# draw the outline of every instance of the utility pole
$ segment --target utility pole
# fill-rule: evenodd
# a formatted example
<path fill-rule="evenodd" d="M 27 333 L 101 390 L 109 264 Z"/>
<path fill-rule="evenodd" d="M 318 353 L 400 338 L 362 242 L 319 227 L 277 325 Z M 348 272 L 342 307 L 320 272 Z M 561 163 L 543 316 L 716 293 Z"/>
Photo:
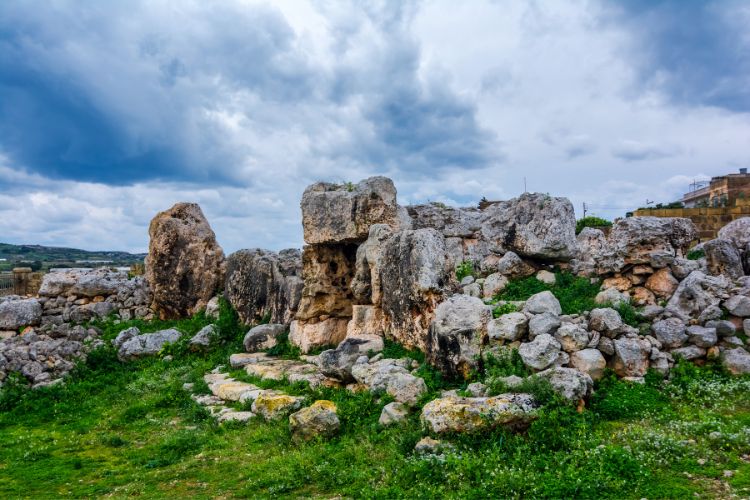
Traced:
<path fill-rule="evenodd" d="M 586 202 L 583 202 L 583 218 L 585 218 L 587 213 L 587 207 Z"/>

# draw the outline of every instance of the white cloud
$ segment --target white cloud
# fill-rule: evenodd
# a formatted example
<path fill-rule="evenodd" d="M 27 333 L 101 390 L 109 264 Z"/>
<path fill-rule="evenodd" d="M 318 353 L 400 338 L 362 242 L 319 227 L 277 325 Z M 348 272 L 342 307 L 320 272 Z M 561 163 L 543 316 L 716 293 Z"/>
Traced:
<path fill-rule="evenodd" d="M 748 166 L 749 115 L 709 106 L 676 104 L 652 81 L 644 86 L 631 49 L 639 31 L 611 20 L 608 5 L 595 2 L 461 2 L 431 1 L 418 4 L 296 2 L 269 3 L 237 0 L 212 9 L 201 2 L 185 2 L 177 10 L 170 2 L 114 3 L 94 9 L 66 3 L 67 8 L 9 19 L 21 26 L 33 25 L 37 39 L 25 39 L 32 62 L 66 83 L 118 126 L 115 142 L 103 129 L 93 143 L 110 141 L 131 155 L 162 146 L 173 152 L 151 168 L 147 159 L 119 178 L 64 172 L 19 159 L 0 136 L 0 241 L 144 251 L 149 221 L 154 214 L 178 201 L 199 201 L 227 251 L 256 246 L 278 249 L 302 244 L 298 201 L 306 185 L 316 180 L 356 180 L 376 174 L 392 176 L 403 204 L 431 201 L 468 205 L 484 197 L 501 200 L 529 190 L 570 197 L 580 215 L 584 201 L 599 215 L 614 218 L 651 200 L 668 202 L 680 197 L 690 182 Z M 90 143 L 71 141 L 69 157 L 85 151 Z"/>

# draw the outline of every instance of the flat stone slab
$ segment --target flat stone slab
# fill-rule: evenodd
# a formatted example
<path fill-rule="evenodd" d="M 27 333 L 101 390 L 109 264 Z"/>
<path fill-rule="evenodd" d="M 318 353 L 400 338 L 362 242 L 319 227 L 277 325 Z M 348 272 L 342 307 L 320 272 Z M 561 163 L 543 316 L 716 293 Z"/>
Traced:
<path fill-rule="evenodd" d="M 256 416 L 255 414 L 249 411 L 238 411 L 230 410 L 219 415 L 217 420 L 219 423 L 230 422 L 240 422 L 244 423 L 248 421 Z"/>
<path fill-rule="evenodd" d="M 229 360 L 231 367 L 235 369 L 243 367 L 250 364 L 254 364 L 266 361 L 266 360 L 271 359 L 266 353 L 236 353 L 231 355 Z"/>

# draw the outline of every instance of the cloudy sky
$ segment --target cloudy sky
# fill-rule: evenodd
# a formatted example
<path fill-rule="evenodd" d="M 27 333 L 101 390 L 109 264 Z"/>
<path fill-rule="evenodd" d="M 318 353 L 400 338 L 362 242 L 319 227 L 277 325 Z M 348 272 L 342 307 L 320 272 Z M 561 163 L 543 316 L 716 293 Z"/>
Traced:
<path fill-rule="evenodd" d="M 456 1 L 391 2 L 199 0 L 55 1 L 0 1 L 0 241 L 139 251 L 147 249 L 147 225 L 153 215 L 179 201 L 199 201 L 226 251 L 255 247 L 277 249 L 302 246 L 299 199 L 306 185 L 317 180 L 354 181 L 373 175 L 388 175 L 396 182 L 401 204 L 433 201 L 469 206 L 483 197 L 506 200 L 527 189 L 571 198 L 579 215 L 584 201 L 594 214 L 612 219 L 651 200 L 672 201 L 693 182 L 750 165 L 750 1 L 732 1 Z"/>

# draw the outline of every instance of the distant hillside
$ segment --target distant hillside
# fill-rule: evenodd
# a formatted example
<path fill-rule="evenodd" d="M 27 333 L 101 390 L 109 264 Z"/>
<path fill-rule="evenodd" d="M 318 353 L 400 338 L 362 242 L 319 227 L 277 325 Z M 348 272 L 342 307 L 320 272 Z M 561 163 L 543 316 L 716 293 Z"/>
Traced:
<path fill-rule="evenodd" d="M 38 245 L 17 245 L 0 243 L 0 271 L 8 270 L 20 266 L 29 266 L 36 268 L 48 269 L 52 267 L 97 267 L 102 265 L 121 266 L 129 266 L 135 263 L 142 263 L 147 254 L 134 254 L 118 251 L 87 251 L 78 249 L 59 247 L 50 247 Z"/>

